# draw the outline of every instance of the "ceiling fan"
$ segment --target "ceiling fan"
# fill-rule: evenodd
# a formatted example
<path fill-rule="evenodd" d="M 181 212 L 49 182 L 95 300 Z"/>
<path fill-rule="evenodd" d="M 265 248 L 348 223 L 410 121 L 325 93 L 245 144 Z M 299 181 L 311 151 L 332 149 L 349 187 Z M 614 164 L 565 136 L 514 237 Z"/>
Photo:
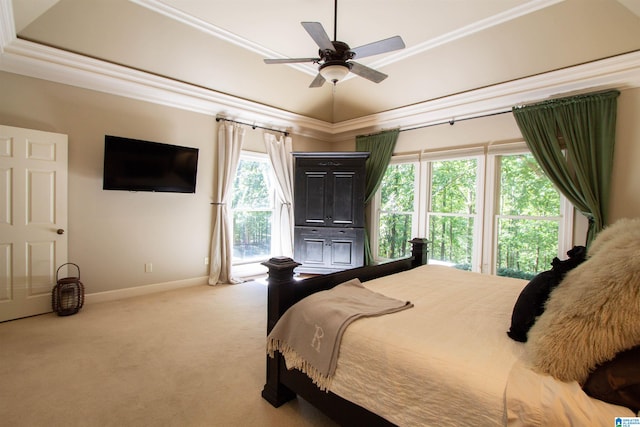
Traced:
<path fill-rule="evenodd" d="M 351 49 L 348 44 L 337 40 L 337 0 L 335 0 L 334 13 L 334 38 L 332 42 L 320 22 L 301 22 L 304 28 L 319 47 L 318 57 L 298 58 L 264 59 L 265 64 L 278 64 L 311 62 L 319 65 L 319 72 L 309 87 L 321 87 L 326 80 L 335 84 L 345 77 L 350 72 L 376 83 L 379 83 L 389 76 L 352 60 L 354 58 L 358 59 L 405 48 L 405 44 L 400 36 L 396 36 L 367 44 Z"/>

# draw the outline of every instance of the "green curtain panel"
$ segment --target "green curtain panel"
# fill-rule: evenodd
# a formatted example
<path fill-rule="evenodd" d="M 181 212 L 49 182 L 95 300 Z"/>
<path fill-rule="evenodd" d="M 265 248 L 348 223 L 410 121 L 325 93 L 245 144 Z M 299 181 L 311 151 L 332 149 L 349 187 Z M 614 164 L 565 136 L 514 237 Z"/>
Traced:
<path fill-rule="evenodd" d="M 356 151 L 363 152 L 369 152 L 370 155 L 366 162 L 366 177 L 365 200 L 366 212 L 368 212 L 368 205 L 379 187 L 390 161 L 398 138 L 399 130 L 397 129 L 370 135 L 356 136 Z M 368 231 L 370 227 L 370 219 L 368 214 L 365 218 L 366 225 L 365 230 L 365 262 L 368 266 L 373 262 L 374 258 L 372 253 Z"/>
<path fill-rule="evenodd" d="M 513 114 L 528 146 L 546 174 L 569 201 L 589 219 L 587 246 L 608 222 L 608 211 L 611 175 L 613 163 L 618 90 L 602 92 L 547 101 L 531 105 L 513 107 Z"/>

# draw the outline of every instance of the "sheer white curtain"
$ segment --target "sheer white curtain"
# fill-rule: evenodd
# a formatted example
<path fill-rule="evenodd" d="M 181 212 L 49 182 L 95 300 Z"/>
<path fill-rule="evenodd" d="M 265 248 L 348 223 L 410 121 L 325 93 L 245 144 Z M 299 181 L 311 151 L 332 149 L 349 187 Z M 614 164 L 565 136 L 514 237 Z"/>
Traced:
<path fill-rule="evenodd" d="M 211 244 L 211 254 L 209 278 L 209 285 L 240 282 L 233 278 L 231 273 L 232 261 L 232 243 L 233 239 L 231 211 L 229 204 L 231 193 L 245 133 L 245 129 L 235 124 L 222 121 L 218 129 L 217 154 L 217 169 L 214 175 L 216 181 L 214 182 L 213 225 Z"/>
<path fill-rule="evenodd" d="M 276 187 L 277 203 L 279 203 L 279 217 L 280 233 L 280 239 L 277 239 L 273 248 L 275 254 L 289 257 L 293 257 L 293 223 L 294 219 L 293 210 L 293 159 L 291 154 L 292 148 L 292 138 L 288 136 L 277 138 L 274 134 L 264 133 L 264 138 L 265 146 L 275 173 L 277 183 Z"/>

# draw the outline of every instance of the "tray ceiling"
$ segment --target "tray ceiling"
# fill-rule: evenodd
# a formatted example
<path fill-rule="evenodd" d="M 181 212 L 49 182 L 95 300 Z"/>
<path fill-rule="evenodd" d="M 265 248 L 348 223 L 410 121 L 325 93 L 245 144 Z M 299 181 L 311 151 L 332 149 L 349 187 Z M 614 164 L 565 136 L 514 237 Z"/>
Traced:
<path fill-rule="evenodd" d="M 320 88 L 308 88 L 318 69 L 313 64 L 293 65 L 265 65 L 262 58 L 312 57 L 317 55 L 317 46 L 301 26 L 300 21 L 319 21 L 332 38 L 334 30 L 333 14 L 334 2 L 330 0 L 233 0 L 12 0 L 15 29 L 18 38 L 138 70 L 269 107 L 333 124 L 407 107 L 513 81 L 640 50 L 640 0 L 343 0 L 338 2 L 336 37 L 354 47 L 396 35 L 403 36 L 406 49 L 359 60 L 363 64 L 388 74 L 388 78 L 379 85 L 353 75 L 334 86 L 328 83 Z"/>

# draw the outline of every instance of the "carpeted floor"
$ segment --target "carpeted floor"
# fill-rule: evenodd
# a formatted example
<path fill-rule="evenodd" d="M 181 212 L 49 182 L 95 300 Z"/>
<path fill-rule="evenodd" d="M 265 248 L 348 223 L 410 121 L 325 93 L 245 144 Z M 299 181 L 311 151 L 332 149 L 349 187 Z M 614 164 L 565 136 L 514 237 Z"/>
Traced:
<path fill-rule="evenodd" d="M 260 398 L 265 376 L 266 286 L 255 281 L 238 285 L 198 286 L 118 301 L 88 304 L 76 315 L 61 317 L 49 314 L 0 324 L 0 425 L 20 426 L 336 426 L 333 422 L 303 400 L 297 399 L 277 409 Z"/>

